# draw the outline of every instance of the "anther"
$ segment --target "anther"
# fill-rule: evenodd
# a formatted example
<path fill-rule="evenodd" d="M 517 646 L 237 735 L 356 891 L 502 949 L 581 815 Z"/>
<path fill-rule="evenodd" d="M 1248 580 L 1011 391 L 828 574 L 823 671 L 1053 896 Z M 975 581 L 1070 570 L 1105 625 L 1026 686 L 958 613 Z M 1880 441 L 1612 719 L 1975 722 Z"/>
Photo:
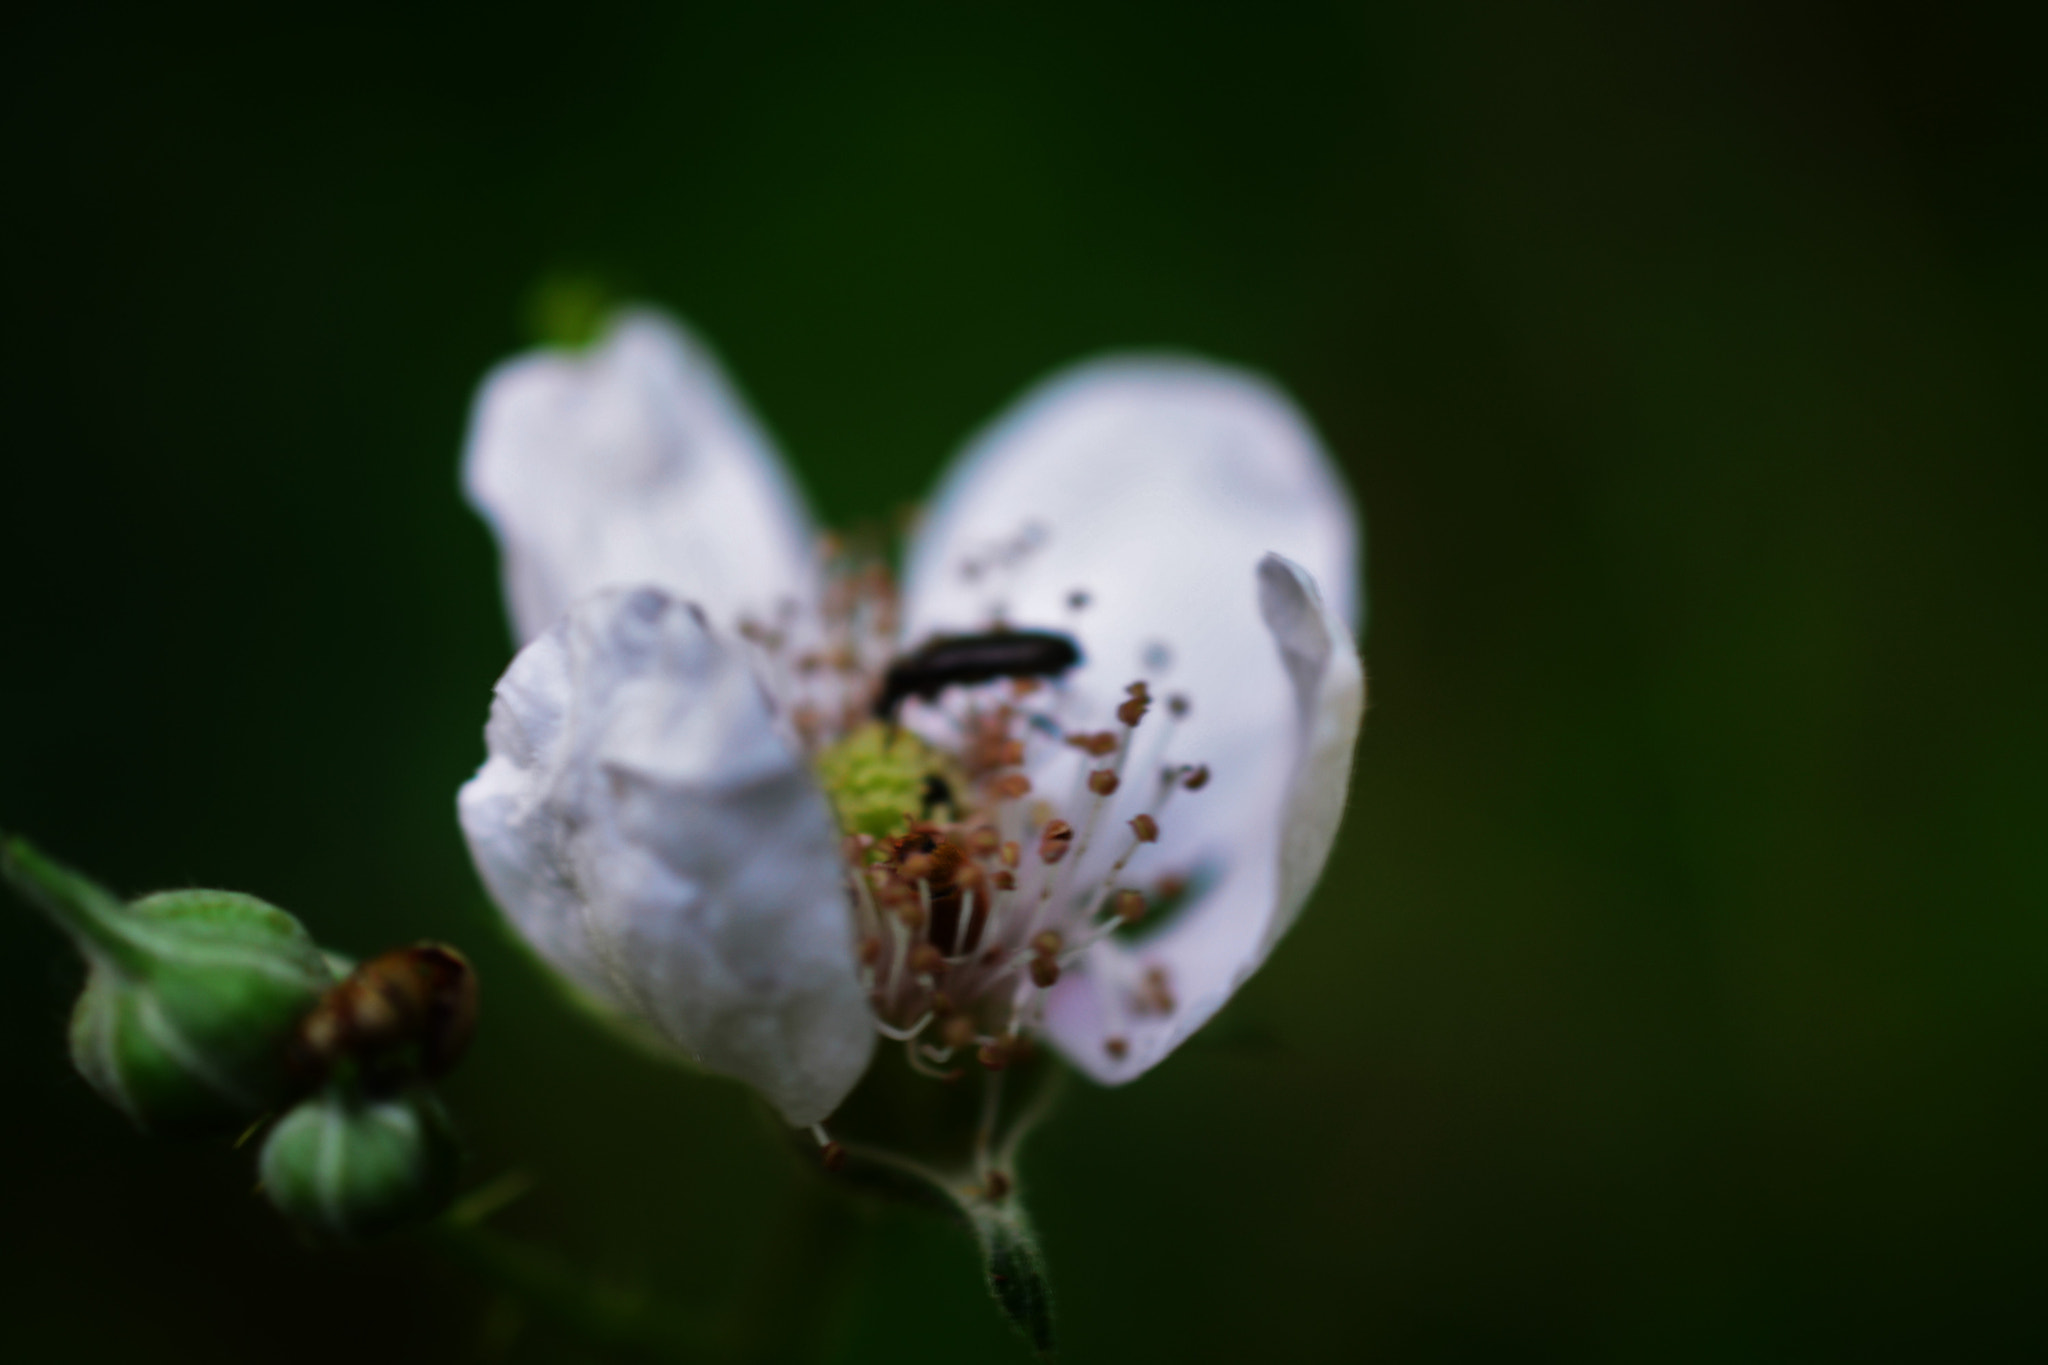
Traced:
<path fill-rule="evenodd" d="M 1113 794 L 1118 788 L 1120 780 L 1116 772 L 1111 769 L 1099 769 L 1091 772 L 1088 777 L 1087 784 L 1090 791 L 1099 796 L 1107 796 Z"/>
<path fill-rule="evenodd" d="M 1119 746 L 1119 740 L 1112 731 L 1101 731 L 1092 733 L 1078 733 L 1065 736 L 1065 743 L 1094 757 L 1102 757 L 1114 752 Z"/>
<path fill-rule="evenodd" d="M 1076 589 L 1069 593 L 1067 599 L 1067 605 L 1070 610 L 1077 611 L 1085 609 L 1090 604 L 1090 594 L 1084 590 Z"/>
<path fill-rule="evenodd" d="M 1028 794 L 1032 788 L 1030 779 L 1022 773 L 1007 773 L 995 779 L 990 785 L 990 790 L 998 800 L 1018 799 Z"/>
<path fill-rule="evenodd" d="M 846 1152 L 843 1144 L 836 1140 L 828 1141 L 821 1149 L 820 1156 L 824 1170 L 834 1172 L 843 1169 L 846 1161 Z"/>
<path fill-rule="evenodd" d="M 997 1170 L 990 1170 L 983 1179 L 983 1195 L 989 1202 L 998 1202 L 1004 1199 L 1012 1188 L 1012 1181 L 1004 1172 Z"/>
<path fill-rule="evenodd" d="M 1019 843 L 1015 841 L 1009 841 L 1002 844 L 1000 848 L 1000 860 L 1005 868 L 1014 869 L 1019 866 L 1021 858 L 1021 849 Z"/>
<path fill-rule="evenodd" d="M 1031 945 L 1035 954 L 1044 957 L 1054 957 L 1059 953 L 1064 944 L 1063 936 L 1057 930 L 1049 929 L 1041 932 L 1033 938 Z"/>
<path fill-rule="evenodd" d="M 945 1018 L 939 1025 L 939 1036 L 946 1047 L 953 1049 L 964 1048 L 973 1042 L 976 1031 L 973 1019 L 965 1014 L 954 1014 Z"/>
<path fill-rule="evenodd" d="M 1132 819 L 1129 824 L 1139 842 L 1144 843 L 1155 843 L 1159 836 L 1159 828 L 1155 819 L 1148 814 L 1140 814 Z"/>
<path fill-rule="evenodd" d="M 1184 694 L 1175 694 L 1169 697 L 1167 704 L 1169 713 L 1175 720 L 1184 719 L 1191 709 L 1190 699 Z"/>
<path fill-rule="evenodd" d="M 1017 879 L 1015 872 L 1002 868 L 991 875 L 991 882 L 998 891 L 1010 891 L 1016 889 Z"/>
<path fill-rule="evenodd" d="M 1132 889 L 1126 889 L 1118 892 L 1114 903 L 1116 916 L 1126 924 L 1135 923 L 1143 917 L 1146 909 L 1146 901 L 1142 892 Z"/>
<path fill-rule="evenodd" d="M 1119 1061 L 1123 1060 L 1128 1053 L 1128 1041 L 1120 1036 L 1112 1036 L 1104 1039 L 1104 1050 L 1111 1059 Z"/>
<path fill-rule="evenodd" d="M 1149 698 L 1133 691 L 1132 695 L 1117 707 L 1116 714 L 1120 722 L 1129 727 L 1136 727 L 1142 719 L 1150 705 Z"/>
<path fill-rule="evenodd" d="M 1154 965 L 1147 969 L 1144 975 L 1140 1004 L 1151 1012 L 1161 1014 L 1171 1014 L 1177 1005 L 1166 969 L 1162 966 Z"/>
<path fill-rule="evenodd" d="M 928 942 L 918 944 L 910 954 L 910 966 L 913 973 L 923 976 L 937 977 L 943 974 L 947 966 L 943 953 L 933 944 Z"/>
<path fill-rule="evenodd" d="M 970 850 L 976 857 L 985 859 L 996 854 L 1001 844 L 999 833 L 991 826 L 980 826 L 970 832 L 967 837 L 967 844 Z"/>
<path fill-rule="evenodd" d="M 1200 764 L 1187 771 L 1182 780 L 1182 784 L 1185 789 L 1192 791 L 1199 790 L 1206 786 L 1210 779 L 1210 770 L 1206 764 Z"/>
<path fill-rule="evenodd" d="M 990 1070 L 1002 1070 L 1011 1063 L 1011 1051 L 1008 1045 L 999 1040 L 982 1045 L 978 1051 L 977 1056 L 982 1065 Z"/>
<path fill-rule="evenodd" d="M 873 967 L 879 964 L 885 948 L 879 937 L 868 935 L 860 942 L 859 959 L 863 966 Z"/>
<path fill-rule="evenodd" d="M 1056 864 L 1064 858 L 1072 845 L 1075 836 L 1071 824 L 1063 820 L 1053 820 L 1044 827 L 1039 843 L 1038 852 L 1041 860 L 1048 864 Z"/>
<path fill-rule="evenodd" d="M 1060 975 L 1060 968 L 1057 960 L 1051 957 L 1037 957 L 1030 963 L 1029 972 L 1033 984 L 1042 989 L 1049 989 L 1058 982 Z"/>

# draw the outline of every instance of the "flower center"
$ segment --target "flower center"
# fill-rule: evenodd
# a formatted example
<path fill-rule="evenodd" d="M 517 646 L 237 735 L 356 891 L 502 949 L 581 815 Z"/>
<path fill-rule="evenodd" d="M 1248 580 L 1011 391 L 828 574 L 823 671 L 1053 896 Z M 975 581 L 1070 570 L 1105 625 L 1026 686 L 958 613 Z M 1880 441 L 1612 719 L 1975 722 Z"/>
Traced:
<path fill-rule="evenodd" d="M 1161 816 L 1175 794 L 1207 786 L 1208 769 L 1172 761 L 1173 741 L 1188 700 L 1175 695 L 1158 707 L 1146 680 L 1131 682 L 1111 716 L 1089 717 L 1100 729 L 1073 724 L 1077 700 L 1060 676 L 1080 658 L 1069 637 L 1052 631 L 1000 628 L 981 636 L 944 638 L 901 656 L 891 653 L 898 614 L 891 579 L 874 565 L 834 564 L 817 624 L 788 619 L 772 630 L 750 623 L 741 631 L 762 653 L 765 676 L 795 738 L 809 754 L 838 817 L 862 980 L 878 1031 L 904 1044 L 912 1068 L 939 1077 L 956 1053 L 971 1050 L 991 1069 L 1005 1065 L 1023 1037 L 1043 1024 L 1046 994 L 1109 936 L 1172 897 L 1185 878 L 1132 866 L 1159 839 Z M 1170 1014 L 1177 1005 L 1165 966 L 1141 963 L 1132 979 L 1117 981 L 1097 955 L 1090 969 L 1096 989 L 1119 992 L 1131 1014 Z M 1111 1057 L 1123 1055 L 1125 1039 L 1104 1042 Z M 1089 595 L 1076 590 L 1069 607 L 1084 610 Z"/>

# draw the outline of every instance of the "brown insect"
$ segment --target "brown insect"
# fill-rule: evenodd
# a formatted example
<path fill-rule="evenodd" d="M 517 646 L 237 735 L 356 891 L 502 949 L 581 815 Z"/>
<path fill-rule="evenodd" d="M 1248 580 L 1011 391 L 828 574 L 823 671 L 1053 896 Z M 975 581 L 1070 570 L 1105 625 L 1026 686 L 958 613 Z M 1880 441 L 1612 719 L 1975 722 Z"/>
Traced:
<path fill-rule="evenodd" d="M 478 988 L 474 971 L 460 952 L 443 944 L 425 942 L 381 954 L 364 962 L 330 990 L 300 1022 L 293 1047 L 293 1063 L 309 1084 L 316 1084 L 346 1065 L 369 1084 L 394 1083 L 417 1077 L 433 1079 L 447 1073 L 463 1055 L 475 1030 Z"/>

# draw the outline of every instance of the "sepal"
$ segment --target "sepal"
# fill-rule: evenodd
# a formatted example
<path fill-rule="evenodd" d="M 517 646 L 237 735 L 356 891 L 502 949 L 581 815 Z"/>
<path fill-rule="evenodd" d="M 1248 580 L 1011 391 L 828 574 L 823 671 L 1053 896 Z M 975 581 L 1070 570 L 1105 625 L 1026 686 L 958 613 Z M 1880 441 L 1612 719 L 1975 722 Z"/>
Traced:
<path fill-rule="evenodd" d="M 317 945 L 294 917 L 254 897 L 215 889 L 163 892 L 126 904 L 91 880 L 43 856 L 22 839 L 0 844 L 0 868 L 29 901 L 70 937 L 88 961 L 88 981 L 72 1015 L 69 1037 L 74 1066 L 103 1097 L 151 1132 L 205 1131 L 244 1124 L 286 1099 L 293 1087 L 287 1049 L 298 1022 L 333 983 L 333 973 Z"/>

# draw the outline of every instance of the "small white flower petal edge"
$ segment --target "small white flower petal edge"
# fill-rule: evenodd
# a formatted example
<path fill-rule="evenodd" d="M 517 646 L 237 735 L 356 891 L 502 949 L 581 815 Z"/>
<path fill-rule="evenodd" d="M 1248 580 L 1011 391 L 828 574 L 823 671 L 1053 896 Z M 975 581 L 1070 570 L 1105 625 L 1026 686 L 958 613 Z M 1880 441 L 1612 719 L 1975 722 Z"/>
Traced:
<path fill-rule="evenodd" d="M 626 315 L 590 353 L 515 359 L 487 380 L 472 423 L 464 482 L 505 546 L 507 595 L 522 639 L 574 602 L 581 605 L 522 654 L 500 685 L 489 734 L 491 759 L 461 796 L 462 822 L 490 889 L 540 954 L 596 999 L 712 1068 L 756 1085 L 797 1125 L 823 1117 L 859 1077 L 874 1043 L 852 960 L 849 908 L 828 808 L 750 676 L 734 624 L 816 596 L 807 517 L 766 441 L 705 350 L 657 315 Z M 1187 359 L 1095 361 L 1043 385 L 970 447 L 942 488 L 907 566 L 905 643 L 1003 621 L 1069 630 L 1087 658 L 1062 684 L 1062 704 L 1077 716 L 1106 713 L 1123 683 L 1143 677 L 1192 705 L 1139 753 L 1211 765 L 1214 781 L 1178 801 L 1150 853 L 1156 866 L 1188 874 L 1194 887 L 1181 914 L 1134 946 L 1105 937 L 1050 991 L 1043 1022 L 1052 1039 L 1086 1072 L 1111 1083 L 1140 1074 L 1219 1009 L 1296 916 L 1326 859 L 1342 808 L 1365 689 L 1347 621 L 1355 616 L 1356 532 L 1349 500 L 1305 421 L 1276 389 L 1241 372 Z M 1108 803 L 1117 819 L 1147 808 L 1143 782 Z M 1058 758 L 1031 771 L 1041 791 L 1060 778 Z M 659 585 L 660 592 L 591 592 L 629 584 Z"/>

